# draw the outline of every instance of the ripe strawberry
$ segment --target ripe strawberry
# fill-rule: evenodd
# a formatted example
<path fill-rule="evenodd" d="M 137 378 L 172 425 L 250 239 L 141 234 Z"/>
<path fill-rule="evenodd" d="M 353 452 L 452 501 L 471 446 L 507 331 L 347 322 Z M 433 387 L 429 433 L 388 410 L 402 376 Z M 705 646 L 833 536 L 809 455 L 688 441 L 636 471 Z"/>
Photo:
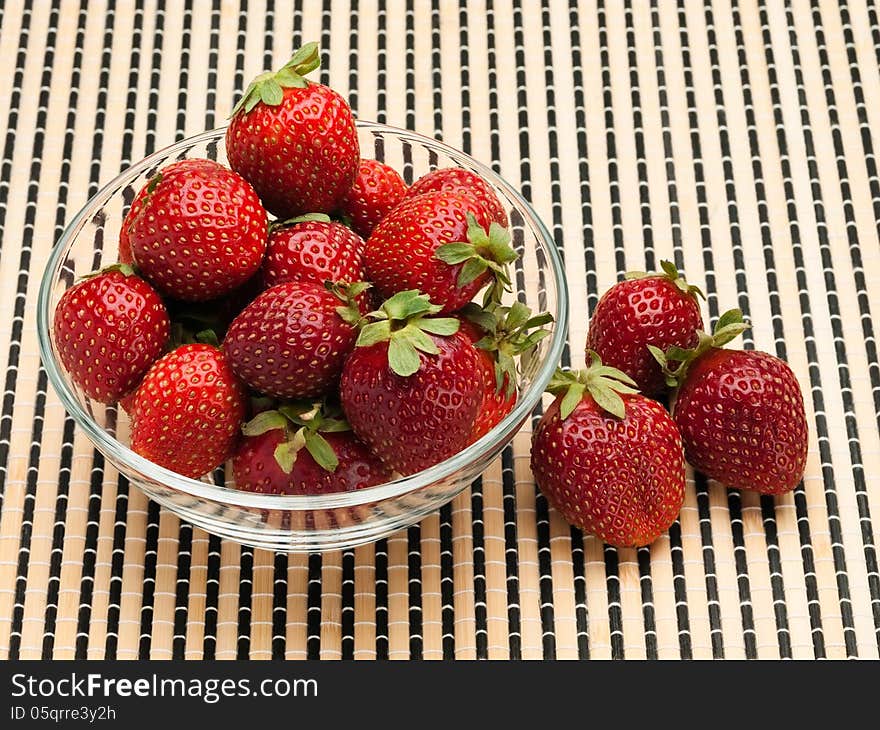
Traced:
<path fill-rule="evenodd" d="M 548 330 L 540 328 L 554 319 L 548 312 L 532 317 L 529 308 L 520 302 L 516 302 L 511 306 L 482 308 L 473 303 L 464 308 L 459 315 L 461 323 L 460 331 L 467 336 L 477 349 L 481 374 L 483 398 L 474 423 L 470 441 L 474 442 L 487 433 L 512 410 L 517 400 L 518 369 L 515 357 L 519 356 L 523 371 L 527 369 L 539 341 L 550 334 Z"/>
<path fill-rule="evenodd" d="M 407 186 L 400 174 L 393 168 L 375 160 L 361 159 L 355 180 L 351 188 L 342 200 L 339 211 L 342 215 L 350 220 L 353 230 L 365 239 L 369 237 L 373 229 L 407 194 Z"/>
<path fill-rule="evenodd" d="M 340 395 L 344 411 L 356 435 L 390 467 L 405 475 L 417 472 L 454 455 L 468 444 L 475 417 L 482 398 L 482 383 L 477 352 L 467 337 L 459 332 L 459 321 L 453 318 L 434 318 L 441 308 L 430 304 L 428 297 L 413 290 L 399 293 L 384 303 L 381 309 L 367 316 L 372 321 L 362 328 L 355 349 L 345 364 L 340 382 Z"/>
<path fill-rule="evenodd" d="M 358 440 L 341 414 L 319 403 L 294 403 L 261 413 L 243 426 L 244 437 L 233 458 L 233 470 L 236 487 L 246 491 L 275 494 L 320 494 L 358 490 L 382 483 L 391 478 L 391 471 Z"/>
<path fill-rule="evenodd" d="M 266 246 L 267 227 L 266 214 L 253 189 L 241 176 L 210 160 L 188 159 L 171 164 L 159 171 L 142 190 L 123 222 L 122 246 L 129 245 L 140 273 L 164 295 L 187 301 L 198 301 L 216 298 L 245 283 L 260 267 Z"/>
<path fill-rule="evenodd" d="M 366 289 L 365 283 L 336 288 L 332 291 L 315 283 L 293 281 L 276 285 L 262 293 L 238 315 L 229 327 L 223 343 L 223 348 L 236 374 L 252 388 L 264 394 L 280 398 L 318 398 L 331 389 L 340 375 L 345 358 L 354 346 L 357 335 L 356 323 L 361 313 L 352 301 Z"/>
<path fill-rule="evenodd" d="M 490 219 L 506 229 L 508 225 L 508 219 L 505 210 L 493 189 L 484 179 L 475 173 L 462 168 L 440 168 L 432 171 L 419 178 L 410 188 L 407 197 L 412 197 L 428 192 L 441 191 L 459 193 L 471 197 L 484 207 Z"/>
<path fill-rule="evenodd" d="M 720 317 L 713 337 L 701 332 L 699 345 L 690 351 L 670 350 L 665 354 L 679 363 L 675 370 L 664 367 L 671 385 L 678 385 L 673 408 L 673 417 L 681 432 L 687 460 L 696 469 L 729 487 L 752 490 L 765 494 L 780 494 L 793 490 L 803 477 L 808 449 L 808 432 L 802 392 L 794 373 L 784 361 L 765 352 L 728 350 L 721 347 L 735 337 L 746 327 L 738 310 L 731 310 Z M 657 351 L 658 359 L 665 364 L 667 359 Z"/>
<path fill-rule="evenodd" d="M 152 363 L 160 356 L 168 339 L 170 326 L 168 313 L 160 297 L 148 283 L 133 274 L 131 266 L 119 265 L 92 276 L 76 284 L 64 293 L 56 306 L 53 324 L 54 341 L 62 364 L 72 379 L 90 397 L 105 404 L 115 402 L 134 388 Z"/>
<path fill-rule="evenodd" d="M 637 547 L 651 543 L 674 522 L 683 504 L 685 487 L 685 468 L 681 438 L 672 419 L 660 404 L 637 393 L 630 378 L 620 371 L 601 364 L 597 357 L 593 357 L 591 366 L 578 373 L 558 371 L 548 390 L 558 396 L 542 417 L 532 439 L 531 466 L 535 479 L 543 494 L 568 522 L 616 547 Z"/>
<path fill-rule="evenodd" d="M 189 477 L 199 477 L 220 465 L 230 456 L 237 439 L 246 407 L 245 390 L 233 373 L 226 358 L 220 350 L 209 344 L 189 344 L 177 348 L 164 356 L 154 364 L 138 387 L 130 404 L 132 450 L 159 465 Z"/>
<path fill-rule="evenodd" d="M 622 371 L 634 380 L 642 393 L 650 396 L 664 391 L 666 386 L 661 368 L 648 349 L 649 344 L 664 350 L 674 346 L 682 348 L 694 347 L 697 342 L 697 332 L 703 325 L 697 296 L 704 296 L 699 289 L 688 284 L 672 262 L 662 261 L 663 274 L 647 274 L 636 272 L 627 275 L 627 279 L 612 286 L 601 298 L 590 320 L 585 349 L 595 351 L 606 364 Z"/>
<path fill-rule="evenodd" d="M 433 303 L 441 306 L 441 313 L 453 312 L 465 305 L 491 280 L 495 283 L 490 291 L 500 300 L 500 291 L 510 284 L 507 265 L 518 257 L 509 244 L 510 238 L 506 230 L 489 220 L 482 206 L 470 198 L 457 193 L 430 192 L 406 200 L 389 213 L 373 231 L 366 243 L 364 258 L 368 277 L 383 297 L 390 297 L 401 291 L 416 289 L 427 294 Z"/>
<path fill-rule="evenodd" d="M 323 85 L 306 80 L 304 76 L 321 65 L 317 43 L 308 43 L 295 53 L 289 62 L 278 71 L 261 74 L 250 85 L 235 108 L 226 135 L 227 154 L 231 167 L 253 185 L 268 210 L 278 217 L 284 219 L 311 212 L 330 212 L 335 210 L 354 182 L 360 157 L 357 132 L 350 107 L 340 95 Z"/>
<path fill-rule="evenodd" d="M 311 214 L 280 224 L 274 224 L 270 232 L 266 255 L 262 271 L 263 279 L 266 287 L 289 281 L 309 281 L 322 285 L 326 281 L 354 283 L 365 279 L 363 260 L 364 241 L 354 231 L 339 223 L 333 222 L 324 214 Z"/>

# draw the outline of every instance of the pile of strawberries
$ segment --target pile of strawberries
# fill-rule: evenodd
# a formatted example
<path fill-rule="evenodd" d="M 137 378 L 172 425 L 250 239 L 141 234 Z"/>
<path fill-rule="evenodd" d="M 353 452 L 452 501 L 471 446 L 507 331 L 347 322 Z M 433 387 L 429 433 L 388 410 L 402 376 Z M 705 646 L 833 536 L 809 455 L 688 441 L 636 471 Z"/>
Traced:
<path fill-rule="evenodd" d="M 531 463 L 536 482 L 551 503 L 571 523 L 615 546 L 632 547 L 650 544 L 676 520 L 685 498 L 685 460 L 701 472 L 727 486 L 774 495 L 795 489 L 804 474 L 808 443 L 803 397 L 795 375 L 784 361 L 764 352 L 731 350 L 723 347 L 748 327 L 738 309 L 720 315 L 713 334 L 704 333 L 697 288 L 688 284 L 673 264 L 663 261 L 661 274 L 633 273 L 603 295 L 591 319 L 586 344 L 587 369 L 577 372 L 558 370 L 548 389 L 558 397 L 544 414 L 533 436 Z M 670 395 L 671 414 L 654 398 Z"/>
<path fill-rule="evenodd" d="M 531 312 L 521 303 L 503 306 L 502 297 L 511 290 L 509 267 L 515 260 L 505 210 L 486 180 L 464 169 L 436 169 L 408 186 L 394 168 L 361 157 L 350 106 L 333 90 L 304 78 L 319 65 L 318 47 L 308 43 L 282 69 L 257 76 L 234 110 L 225 140 L 230 169 L 207 159 L 185 159 L 158 170 L 136 196 L 121 226 L 118 264 L 86 277 L 62 295 L 54 317 L 54 339 L 62 364 L 83 392 L 100 403 L 119 403 L 131 418 L 131 448 L 145 458 L 186 476 L 200 477 L 230 459 L 238 489 L 275 494 L 316 494 L 359 489 L 418 472 L 454 455 L 492 429 L 515 405 L 519 359 L 532 355 L 552 317 Z M 666 261 L 662 273 L 630 276 L 604 294 L 590 322 L 585 371 L 557 371 L 548 389 L 557 396 L 533 435 L 531 466 L 538 485 L 566 520 L 616 546 L 645 546 L 669 527 L 679 514 L 685 495 L 685 462 L 729 486 L 775 495 L 795 488 L 804 473 L 808 432 L 801 390 L 789 366 L 767 353 L 724 349 L 746 326 L 738 309 L 722 314 L 712 335 L 705 333 L 696 290 Z M 671 414 L 659 399 L 670 395 Z"/>
<path fill-rule="evenodd" d="M 69 375 L 87 396 L 104 403 L 119 403 L 131 417 L 131 449 L 157 464 L 189 477 L 200 477 L 231 459 L 236 488 L 262 493 L 316 494 L 359 489 L 419 471 L 454 455 L 484 435 L 511 410 L 516 400 L 518 358 L 534 351 L 550 315 L 534 315 L 523 305 L 502 306 L 502 295 L 511 289 L 508 267 L 517 258 L 507 231 L 507 214 L 492 189 L 480 176 L 463 169 L 436 169 L 408 187 L 397 171 L 378 161 L 361 159 L 354 119 L 347 103 L 333 90 L 304 78 L 320 64 L 317 44 L 307 44 L 281 70 L 256 77 L 233 112 L 225 141 L 230 168 L 206 159 L 182 159 L 155 172 L 134 199 L 120 229 L 119 263 L 86 277 L 64 293 L 56 308 L 53 334 L 58 355 Z"/>

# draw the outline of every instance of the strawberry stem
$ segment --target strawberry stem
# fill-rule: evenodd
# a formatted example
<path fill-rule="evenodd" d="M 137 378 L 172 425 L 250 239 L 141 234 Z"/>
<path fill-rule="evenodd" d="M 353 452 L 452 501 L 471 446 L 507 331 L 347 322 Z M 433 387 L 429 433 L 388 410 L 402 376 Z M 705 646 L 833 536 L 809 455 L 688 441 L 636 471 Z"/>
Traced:
<path fill-rule="evenodd" d="M 460 321 L 454 317 L 442 318 L 429 316 L 440 312 L 442 307 L 431 303 L 428 295 L 422 294 L 417 290 L 407 290 L 398 293 L 386 300 L 379 309 L 365 315 L 357 324 L 361 329 L 356 343 L 356 347 L 367 347 L 384 341 L 388 342 L 388 363 L 393 372 L 403 377 L 407 377 L 417 372 L 420 366 L 419 351 L 434 356 L 440 352 L 429 334 L 440 336 L 452 336 L 460 327 Z"/>
<path fill-rule="evenodd" d="M 654 345 L 648 345 L 648 349 L 660 365 L 667 385 L 674 388 L 682 384 L 692 363 L 709 350 L 722 347 L 737 337 L 745 330 L 749 328 L 750 324 L 744 320 L 741 310 L 737 309 L 731 309 L 722 314 L 716 324 L 714 331 L 711 335 L 701 330 L 697 330 L 698 344 L 692 348 L 671 347 L 664 352 Z"/>
<path fill-rule="evenodd" d="M 557 369 L 546 390 L 555 395 L 564 394 L 560 407 L 560 417 L 564 420 L 573 412 L 587 392 L 604 411 L 618 418 L 625 418 L 626 410 L 622 394 L 638 394 L 636 383 L 627 375 L 618 369 L 603 365 L 597 353 L 588 350 L 590 364 L 584 370 L 576 371 Z"/>
<path fill-rule="evenodd" d="M 320 50 L 317 42 L 310 42 L 301 47 L 282 68 L 274 72 L 265 72 L 257 76 L 250 84 L 233 109 L 230 118 L 243 109 L 245 114 L 249 113 L 258 103 L 274 106 L 282 103 L 285 88 L 306 88 L 309 82 L 303 77 L 320 66 Z"/>
<path fill-rule="evenodd" d="M 456 283 L 459 289 L 472 282 L 488 270 L 491 274 L 493 287 L 490 291 L 497 292 L 492 298 L 499 302 L 504 291 L 509 291 L 511 287 L 508 265 L 518 259 L 518 254 L 510 245 L 510 233 L 493 220 L 487 232 L 478 222 L 472 213 L 467 213 L 467 241 L 445 244 L 437 248 L 434 255 L 438 259 L 450 265 L 461 265 Z"/>
<path fill-rule="evenodd" d="M 706 296 L 699 287 L 688 283 L 683 272 L 679 272 L 675 264 L 667 260 L 661 260 L 661 266 L 662 272 L 651 273 L 639 271 L 630 271 L 625 274 L 625 279 L 629 280 L 640 279 L 651 277 L 660 277 L 665 278 L 671 282 L 683 293 L 691 296 L 695 298 L 700 297 L 705 300 Z"/>
<path fill-rule="evenodd" d="M 334 472 L 339 465 L 338 457 L 329 443 L 320 433 L 340 432 L 350 430 L 350 426 L 343 415 L 340 407 L 325 401 L 296 401 L 280 405 L 277 409 L 261 412 L 242 426 L 242 433 L 246 436 L 256 436 L 273 430 L 282 429 L 285 435 L 274 451 L 274 457 L 280 468 L 286 473 L 290 474 L 300 449 L 305 448 L 316 462 L 326 471 Z"/>

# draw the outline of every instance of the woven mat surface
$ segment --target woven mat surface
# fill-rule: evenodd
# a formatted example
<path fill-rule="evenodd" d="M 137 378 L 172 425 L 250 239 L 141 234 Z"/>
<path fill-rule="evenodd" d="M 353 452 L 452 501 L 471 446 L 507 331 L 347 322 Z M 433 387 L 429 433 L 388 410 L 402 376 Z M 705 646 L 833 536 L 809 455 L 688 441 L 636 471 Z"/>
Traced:
<path fill-rule="evenodd" d="M 0 282 L 0 364 L 5 373 L 0 442 L 0 657 L 111 658 L 750 658 L 879 657 L 880 578 L 875 547 L 880 516 L 880 371 L 874 315 L 880 312 L 880 186 L 875 148 L 880 142 L 880 24 L 874 1 L 746 0 L 631 2 L 504 0 L 8 0 L 0 3 Z M 66 415 L 39 364 L 35 323 L 35 298 L 45 260 L 65 225 L 93 193 L 125 167 L 159 147 L 221 123 L 251 76 L 285 62 L 293 47 L 313 38 L 329 51 L 320 78 L 348 97 L 359 116 L 434 135 L 490 164 L 534 202 L 565 257 L 573 306 L 566 364 L 581 365 L 588 315 L 600 295 L 624 270 L 652 268 L 671 257 L 707 292 L 709 316 L 739 305 L 754 322 L 745 344 L 786 357 L 803 385 L 811 434 L 806 478 L 794 493 L 774 499 L 729 490 L 690 472 L 681 519 L 649 549 L 617 551 L 570 529 L 536 492 L 527 466 L 529 426 L 481 481 L 420 525 L 354 551 L 307 556 L 252 551 L 184 525 L 118 478 Z"/>

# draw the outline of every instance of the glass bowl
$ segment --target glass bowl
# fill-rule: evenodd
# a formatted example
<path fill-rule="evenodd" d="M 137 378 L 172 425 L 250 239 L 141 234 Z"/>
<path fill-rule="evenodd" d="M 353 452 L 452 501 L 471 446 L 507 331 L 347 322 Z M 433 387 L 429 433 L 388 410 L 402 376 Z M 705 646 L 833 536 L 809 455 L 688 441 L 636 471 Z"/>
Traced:
<path fill-rule="evenodd" d="M 553 316 L 552 335 L 545 338 L 519 380 L 517 405 L 493 430 L 455 456 L 417 474 L 359 491 L 317 496 L 258 495 L 234 489 L 230 469 L 221 469 L 199 480 L 187 478 L 148 461 L 127 448 L 129 425 L 124 410 L 98 403 L 83 394 L 61 367 L 52 337 L 52 320 L 58 299 L 80 276 L 116 261 L 119 227 L 135 194 L 162 165 L 189 157 L 207 157 L 225 164 L 225 127 L 208 131 L 165 148 L 134 164 L 99 191 L 64 230 L 47 263 L 40 287 L 37 316 L 40 353 L 49 379 L 64 405 L 95 446 L 133 485 L 181 518 L 209 532 L 251 546 L 289 552 L 309 552 L 345 548 L 373 541 L 421 520 L 468 486 L 503 450 L 536 407 L 561 355 L 566 335 L 568 300 L 563 266 L 548 230 L 517 190 L 481 163 L 442 143 L 408 131 L 369 122 L 357 122 L 362 155 L 391 163 L 409 183 L 435 167 L 459 166 L 478 173 L 493 185 L 508 214 L 513 245 L 520 254 L 513 279 L 516 297 L 536 311 L 549 311 Z"/>

